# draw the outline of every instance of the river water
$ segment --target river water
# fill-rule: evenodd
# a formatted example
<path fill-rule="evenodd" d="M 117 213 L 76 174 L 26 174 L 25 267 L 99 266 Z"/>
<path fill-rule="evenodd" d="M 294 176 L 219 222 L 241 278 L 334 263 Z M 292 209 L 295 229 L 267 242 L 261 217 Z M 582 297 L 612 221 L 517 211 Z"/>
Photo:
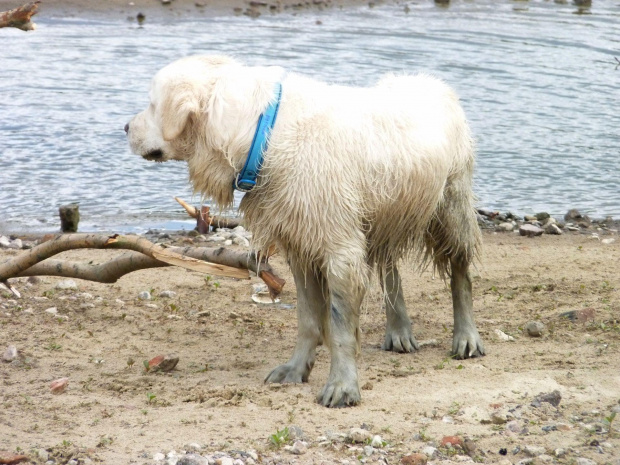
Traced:
<path fill-rule="evenodd" d="M 409 10 L 395 5 L 262 16 L 255 20 L 244 16 L 203 19 L 169 19 L 138 26 L 136 22 L 37 17 L 38 30 L 32 33 L 0 28 L 0 232 L 58 230 L 57 209 L 60 204 L 80 202 L 81 230 L 143 231 L 150 227 L 179 228 L 193 226 L 172 196 L 192 199 L 184 163 L 151 164 L 130 153 L 123 130 L 124 123 L 147 105 L 149 80 L 158 69 L 177 58 L 191 54 L 228 53 L 247 63 L 277 65 L 329 81 L 354 85 L 372 85 L 382 73 L 426 71 L 444 79 L 459 92 L 478 143 L 476 189 L 480 206 L 523 214 L 546 210 L 557 217 L 574 207 L 595 217 L 620 216 L 620 74 L 615 57 L 620 57 L 620 2 L 596 0 L 589 10 L 557 1 L 471 1 L 454 2 L 448 9 L 427 1 L 407 2 Z"/>

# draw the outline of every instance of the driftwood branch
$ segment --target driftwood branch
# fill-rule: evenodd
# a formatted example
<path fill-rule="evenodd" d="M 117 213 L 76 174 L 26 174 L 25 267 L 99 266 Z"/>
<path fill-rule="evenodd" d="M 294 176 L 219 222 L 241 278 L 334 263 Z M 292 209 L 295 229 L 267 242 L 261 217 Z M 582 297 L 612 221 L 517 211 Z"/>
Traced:
<path fill-rule="evenodd" d="M 38 5 L 41 1 L 34 1 L 11 10 L 3 12 L 0 12 L 0 28 L 9 27 L 14 27 L 26 31 L 34 30 L 37 26 L 31 22 L 31 17 L 37 13 Z"/>
<path fill-rule="evenodd" d="M 143 238 L 132 236 L 110 236 L 91 234 L 71 234 L 59 236 L 54 239 L 39 245 L 0 265 L 0 281 L 10 286 L 7 281 L 10 278 L 30 276 L 59 276 L 108 283 L 116 282 L 123 275 L 142 269 L 175 265 L 210 274 L 241 278 L 249 278 L 248 270 L 254 271 L 268 286 L 273 299 L 282 291 L 285 281 L 278 277 L 268 263 L 259 261 L 255 254 L 242 253 L 223 248 L 204 248 L 176 247 L 164 248 Z M 132 251 L 101 264 L 91 264 L 52 259 L 49 258 L 61 252 L 82 248 L 113 249 L 128 249 Z"/>
<path fill-rule="evenodd" d="M 240 225 L 241 225 L 241 219 L 237 218 L 230 218 L 219 216 L 209 216 L 209 207 L 203 207 L 204 211 L 193 206 L 178 197 L 173 197 L 187 212 L 190 217 L 197 219 L 199 230 L 201 221 L 213 227 L 214 230 L 221 228 L 233 229 Z M 205 210 L 206 212 L 206 218 L 205 215 Z"/>

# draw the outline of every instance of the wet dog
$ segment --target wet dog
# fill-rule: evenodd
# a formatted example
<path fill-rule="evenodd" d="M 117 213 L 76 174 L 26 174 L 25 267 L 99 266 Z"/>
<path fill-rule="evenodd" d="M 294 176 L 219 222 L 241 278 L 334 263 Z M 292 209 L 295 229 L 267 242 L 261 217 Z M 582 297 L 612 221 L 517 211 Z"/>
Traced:
<path fill-rule="evenodd" d="M 255 188 L 245 194 L 240 206 L 247 227 L 253 232 L 253 247 L 261 252 L 276 244 L 289 260 L 297 288 L 298 339 L 291 359 L 268 374 L 267 383 L 305 383 L 314 365 L 316 345 L 324 341 L 332 352 L 330 374 L 317 399 L 322 405 L 333 407 L 353 405 L 361 401 L 355 357 L 359 346 L 359 313 L 371 270 L 377 269 L 384 292 L 387 320 L 383 349 L 409 353 L 419 348 L 405 306 L 397 265 L 406 257 L 432 264 L 440 275 L 450 279 L 454 313 L 453 352 L 459 359 L 484 354 L 484 347 L 473 319 L 472 288 L 467 270 L 480 249 L 481 239 L 475 216 L 472 177 L 475 159 L 474 146 L 466 118 L 455 93 L 440 80 L 424 75 L 384 76 L 374 87 L 364 88 L 330 85 L 274 67 L 249 67 L 224 56 L 195 56 L 176 61 L 158 72 L 151 83 L 149 107 L 133 118 L 125 128 L 133 151 L 149 161 L 186 160 L 194 189 L 224 207 L 233 203 L 233 186 L 247 159 L 261 114 L 276 101 L 281 84 L 281 96 L 274 125 L 265 148 Z"/>

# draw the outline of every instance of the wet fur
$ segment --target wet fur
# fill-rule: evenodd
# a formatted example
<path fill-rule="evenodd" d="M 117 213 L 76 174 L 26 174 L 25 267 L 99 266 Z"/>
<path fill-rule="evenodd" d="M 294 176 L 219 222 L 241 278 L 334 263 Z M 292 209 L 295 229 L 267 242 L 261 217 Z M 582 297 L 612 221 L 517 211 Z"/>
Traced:
<path fill-rule="evenodd" d="M 411 352 L 417 347 L 405 309 L 396 264 L 411 255 L 422 263 L 431 262 L 442 276 L 451 276 L 455 311 L 455 342 L 452 349 L 462 357 L 485 353 L 471 315 L 471 285 L 466 270 L 479 251 L 481 240 L 475 217 L 472 178 L 475 159 L 473 143 L 465 116 L 454 92 L 440 80 L 426 75 L 385 76 L 374 87 L 362 88 L 330 85 L 292 73 L 283 78 L 283 98 L 256 189 L 244 196 L 240 207 L 247 227 L 253 232 L 253 248 L 265 251 L 275 243 L 290 259 L 298 288 L 299 344 L 289 362 L 275 369 L 266 380 L 273 382 L 305 382 L 314 362 L 315 345 L 326 340 L 332 351 L 332 371 L 318 401 L 331 406 L 354 404 L 360 401 L 354 359 L 358 342 L 359 310 L 372 268 L 379 269 L 385 291 L 388 320 L 385 349 Z M 259 115 L 274 98 L 274 84 L 283 74 L 279 68 L 245 67 L 228 57 L 189 57 L 166 67 L 154 78 L 151 88 L 151 106 L 130 122 L 129 140 L 134 151 L 146 158 L 161 151 L 158 161 L 187 160 L 194 189 L 224 208 L 233 202 L 233 180 L 245 162 Z M 464 335 L 457 341 L 458 327 Z"/>

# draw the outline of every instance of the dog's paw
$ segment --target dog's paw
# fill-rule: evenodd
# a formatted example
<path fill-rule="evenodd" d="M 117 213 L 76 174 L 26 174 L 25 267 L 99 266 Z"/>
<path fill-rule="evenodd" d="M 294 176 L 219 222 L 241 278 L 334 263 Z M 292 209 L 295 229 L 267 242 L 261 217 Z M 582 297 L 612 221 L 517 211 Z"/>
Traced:
<path fill-rule="evenodd" d="M 403 327 L 396 329 L 390 329 L 386 330 L 385 339 L 382 348 L 383 350 L 404 353 L 410 353 L 419 349 L 419 345 L 412 333 L 410 325 L 409 327 Z"/>
<path fill-rule="evenodd" d="M 326 407 L 336 408 L 352 406 L 359 404 L 361 401 L 361 394 L 357 382 L 351 383 L 337 381 L 335 382 L 328 382 L 323 388 L 317 397 L 317 402 Z"/>
<path fill-rule="evenodd" d="M 455 358 L 462 359 L 485 355 L 484 345 L 480 336 L 476 328 L 470 328 L 466 330 L 455 331 L 453 339 L 452 353 Z"/>
<path fill-rule="evenodd" d="M 266 383 L 278 383 L 280 384 L 308 382 L 309 370 L 287 363 L 277 367 L 271 371 L 264 381 Z"/>

